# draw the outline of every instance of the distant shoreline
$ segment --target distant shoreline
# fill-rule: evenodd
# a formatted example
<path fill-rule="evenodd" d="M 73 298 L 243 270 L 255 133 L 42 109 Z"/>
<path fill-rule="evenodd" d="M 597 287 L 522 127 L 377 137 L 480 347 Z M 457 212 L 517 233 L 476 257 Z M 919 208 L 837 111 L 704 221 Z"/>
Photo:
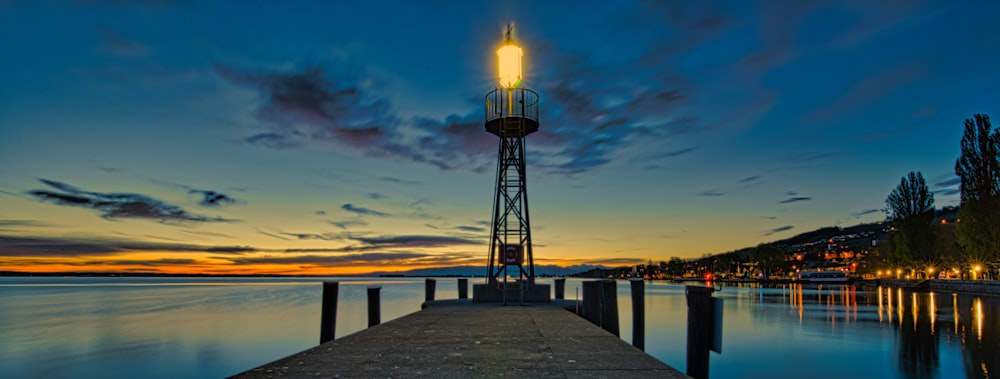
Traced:
<path fill-rule="evenodd" d="M 413 278 L 417 277 L 442 278 L 476 277 L 477 276 L 457 275 L 417 275 L 395 274 L 380 274 L 376 273 L 360 274 L 322 275 L 267 274 L 210 274 L 182 273 L 178 274 L 156 273 L 114 272 L 30 272 L 8 271 L 0 271 L 0 277 L 216 277 L 223 278 L 246 277 L 276 277 L 299 278 L 321 278 L 344 277 L 381 277 L 385 278 L 398 277 L 402 278 L 406 277 Z"/>

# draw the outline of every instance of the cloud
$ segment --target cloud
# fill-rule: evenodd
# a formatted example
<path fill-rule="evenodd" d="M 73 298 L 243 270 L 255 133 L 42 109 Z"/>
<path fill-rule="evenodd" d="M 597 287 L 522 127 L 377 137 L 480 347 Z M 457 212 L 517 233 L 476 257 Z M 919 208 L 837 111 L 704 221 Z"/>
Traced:
<path fill-rule="evenodd" d="M 319 216 L 326 215 L 326 211 L 324 210 L 318 210 L 314 212 L 317 215 L 321 215 Z"/>
<path fill-rule="evenodd" d="M 917 64 L 910 64 L 897 67 L 893 67 L 883 72 L 876 73 L 855 83 L 849 90 L 831 103 L 804 116 L 800 121 L 805 124 L 815 124 L 819 122 L 829 122 L 853 113 L 857 108 L 874 104 L 879 100 L 903 88 L 923 76 L 926 68 Z"/>
<path fill-rule="evenodd" d="M 421 182 L 413 180 L 408 180 L 392 177 L 382 177 L 378 179 L 380 180 L 393 183 L 405 185 L 417 185 L 421 184 Z"/>
<path fill-rule="evenodd" d="M 432 256 L 431 254 L 407 252 L 370 252 L 368 253 L 363 253 L 340 255 L 305 255 L 283 256 L 248 257 L 224 257 L 235 265 L 267 264 L 295 264 L 321 266 L 339 266 L 351 264 L 399 264 L 410 260 Z"/>
<path fill-rule="evenodd" d="M 372 79 L 362 75 L 338 76 L 328 69 L 317 67 L 274 72 L 241 70 L 216 64 L 215 72 L 232 84 L 256 90 L 259 94 L 256 117 L 267 128 L 245 138 L 247 144 L 275 148 L 292 148 L 309 144 L 323 145 L 349 149 L 366 155 L 429 164 L 442 170 L 465 169 L 480 172 L 494 164 L 498 138 L 484 131 L 481 104 L 469 104 L 469 111 L 452 114 L 442 119 L 417 116 L 405 120 L 397 116 L 388 100 L 369 93 L 361 83 Z M 539 92 L 544 94 L 546 111 L 542 129 L 529 137 L 533 165 L 550 174 L 575 175 L 606 165 L 619 152 L 642 138 L 669 136 L 694 130 L 694 118 L 682 115 L 682 103 L 690 96 L 668 69 L 658 68 L 649 73 L 637 74 L 633 66 L 594 66 L 585 56 L 561 52 L 557 49 L 540 49 L 538 59 L 547 63 L 537 82 Z M 693 148 L 672 152 L 677 155 L 689 153 Z"/>
<path fill-rule="evenodd" d="M 474 226 L 469 226 L 461 225 L 463 226 L 458 226 L 454 228 L 456 229 L 469 232 L 483 232 L 487 231 L 487 229 L 482 227 Z"/>
<path fill-rule="evenodd" d="M 794 226 L 781 226 L 783 227 L 778 227 L 770 230 L 765 233 L 764 236 L 769 236 L 777 233 L 786 231 L 790 230 L 794 228 Z"/>
<path fill-rule="evenodd" d="M 859 217 L 870 214 L 882 212 L 878 209 L 867 209 L 869 210 L 858 211 L 860 212 L 855 212 L 851 214 L 854 217 Z"/>
<path fill-rule="evenodd" d="M 44 237 L 20 237 L 0 236 L 0 256 L 39 256 L 64 257 L 113 255 L 128 252 L 146 251 L 157 252 L 169 251 L 174 252 L 210 252 L 215 253 L 238 254 L 256 251 L 254 248 L 245 246 L 208 246 L 168 243 L 143 242 L 119 239 L 87 239 Z"/>
<path fill-rule="evenodd" d="M 960 184 L 961 184 L 961 178 L 956 176 L 952 178 L 935 183 L 935 187 L 949 187 L 956 186 Z"/>
<path fill-rule="evenodd" d="M 293 237 L 300 240 L 325 240 L 329 241 L 334 240 L 342 240 L 348 238 L 342 235 L 331 233 L 323 233 L 319 234 L 311 233 L 284 233 L 284 232 L 280 234 Z"/>
<path fill-rule="evenodd" d="M 698 193 L 699 196 L 709 197 L 713 197 L 724 196 L 724 193 L 721 192 L 713 189 L 714 190 L 708 190 Z"/>
<path fill-rule="evenodd" d="M 672 158 L 684 155 L 692 152 L 696 150 L 695 146 L 687 148 L 649 155 L 643 158 L 646 160 L 656 160 L 664 158 Z"/>
<path fill-rule="evenodd" d="M 106 261 L 100 260 L 89 260 L 83 263 L 86 265 L 102 265 L 125 266 L 164 266 L 183 265 L 188 266 L 200 263 L 195 259 L 163 258 L 164 259 L 148 260 L 110 260 Z"/>
<path fill-rule="evenodd" d="M 47 224 L 40 221 L 30 220 L 8 219 L 0 219 L 0 228 L 7 227 L 25 227 L 46 226 Z"/>
<path fill-rule="evenodd" d="M 73 206 L 93 209 L 103 212 L 102 217 L 111 220 L 119 218 L 133 218 L 158 220 L 162 223 L 181 222 L 230 222 L 237 221 L 216 217 L 209 217 L 190 213 L 178 206 L 168 204 L 159 200 L 143 195 L 130 193 L 110 193 L 88 192 L 61 182 L 44 179 L 38 179 L 43 183 L 59 191 L 41 190 L 31 190 L 26 193 L 44 201 L 50 201 L 58 205 Z"/>
<path fill-rule="evenodd" d="M 370 192 L 372 193 L 368 193 L 367 196 L 370 199 L 375 200 L 379 200 L 384 198 L 386 197 L 382 194 L 377 192 Z"/>
<path fill-rule="evenodd" d="M 234 84 L 258 90 L 261 96 L 261 103 L 258 107 L 256 116 L 262 121 L 272 125 L 274 129 L 247 137 L 244 141 L 251 144 L 275 148 L 287 148 L 300 146 L 306 143 L 335 143 L 339 146 L 376 153 L 395 137 L 392 132 L 399 122 L 394 117 L 387 102 L 370 96 L 363 91 L 358 83 L 346 80 L 342 83 L 335 83 L 327 79 L 322 68 L 316 67 L 307 68 L 301 72 L 254 73 L 238 71 L 232 68 L 215 65 L 215 72 Z"/>
<path fill-rule="evenodd" d="M 354 205 L 350 203 L 346 203 L 341 206 L 341 208 L 347 211 L 359 214 L 366 215 L 370 215 L 382 217 L 389 216 L 389 214 L 367 208 L 354 206 Z"/>
<path fill-rule="evenodd" d="M 402 236 L 361 237 L 350 237 L 354 240 L 361 242 L 369 247 L 386 248 L 413 247 L 436 247 L 456 245 L 462 245 L 479 244 L 479 242 L 465 238 L 458 237 L 427 235 L 406 235 Z"/>
<path fill-rule="evenodd" d="M 365 226 L 369 224 L 362 220 L 344 220 L 342 221 L 328 221 L 329 224 L 336 226 L 342 229 L 346 229 L 352 226 Z"/>
<path fill-rule="evenodd" d="M 811 197 L 799 196 L 795 196 L 797 197 L 792 197 L 779 201 L 780 204 L 786 204 L 798 202 L 803 201 L 808 201 L 813 199 Z"/>
<path fill-rule="evenodd" d="M 204 207 L 220 207 L 222 206 L 235 204 L 238 202 L 235 198 L 219 192 L 211 190 L 206 190 L 190 189 L 189 193 L 203 196 L 199 204 Z"/>
<path fill-rule="evenodd" d="M 750 176 L 740 180 L 740 183 L 747 183 L 756 181 L 760 179 L 760 176 L 756 175 L 752 176 Z"/>

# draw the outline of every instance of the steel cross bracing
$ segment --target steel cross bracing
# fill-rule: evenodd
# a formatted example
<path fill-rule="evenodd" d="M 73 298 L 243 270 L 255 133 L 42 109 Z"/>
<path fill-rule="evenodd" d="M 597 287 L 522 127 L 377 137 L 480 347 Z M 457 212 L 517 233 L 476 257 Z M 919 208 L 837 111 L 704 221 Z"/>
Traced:
<path fill-rule="evenodd" d="M 533 251 L 531 242 L 530 223 L 526 186 L 525 139 L 524 117 L 508 117 L 502 121 L 504 125 L 500 129 L 496 188 L 492 223 L 488 277 L 490 282 L 495 283 L 502 277 L 506 283 L 506 277 L 512 274 L 519 278 L 526 277 L 530 283 L 534 280 Z M 508 266 L 501 261 L 500 250 L 504 245 L 515 244 L 521 246 L 525 258 L 517 266 L 517 273 L 508 272 Z"/>

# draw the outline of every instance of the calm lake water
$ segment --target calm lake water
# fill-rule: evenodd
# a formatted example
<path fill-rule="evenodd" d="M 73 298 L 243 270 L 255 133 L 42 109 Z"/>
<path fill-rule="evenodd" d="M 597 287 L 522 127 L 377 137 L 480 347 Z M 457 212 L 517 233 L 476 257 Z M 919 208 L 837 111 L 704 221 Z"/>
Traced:
<path fill-rule="evenodd" d="M 159 378 L 216 378 L 235 374 L 318 344 L 322 278 L 0 278 L 0 378 L 134 377 Z M 890 289 L 864 292 L 844 285 L 824 289 L 727 287 L 714 295 L 724 299 L 723 355 L 711 353 L 710 375 L 715 378 L 979 378 L 997 375 L 1000 369 L 1000 298 L 940 293 L 922 294 Z M 337 326 L 337 337 L 361 330 L 367 325 L 366 287 L 382 285 L 382 322 L 417 311 L 423 299 L 423 278 L 329 278 L 341 282 Z M 680 370 L 685 371 L 686 308 L 683 285 L 646 282 L 646 352 Z M 622 338 L 631 341 L 631 320 L 628 282 L 619 281 L 619 302 Z M 437 279 L 437 299 L 457 298 L 456 279 Z M 574 300 L 581 281 L 568 279 L 565 297 Z"/>

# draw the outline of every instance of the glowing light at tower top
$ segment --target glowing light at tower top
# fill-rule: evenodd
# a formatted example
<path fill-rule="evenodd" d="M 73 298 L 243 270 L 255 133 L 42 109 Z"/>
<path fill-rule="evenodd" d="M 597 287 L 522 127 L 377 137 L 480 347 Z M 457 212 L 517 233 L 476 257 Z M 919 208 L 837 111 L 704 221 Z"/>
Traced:
<path fill-rule="evenodd" d="M 522 83 L 522 64 L 521 59 L 523 55 L 523 50 L 513 41 L 512 36 L 513 24 L 507 26 L 504 44 L 497 50 L 498 62 L 498 76 L 500 87 L 510 89 L 519 87 Z"/>

